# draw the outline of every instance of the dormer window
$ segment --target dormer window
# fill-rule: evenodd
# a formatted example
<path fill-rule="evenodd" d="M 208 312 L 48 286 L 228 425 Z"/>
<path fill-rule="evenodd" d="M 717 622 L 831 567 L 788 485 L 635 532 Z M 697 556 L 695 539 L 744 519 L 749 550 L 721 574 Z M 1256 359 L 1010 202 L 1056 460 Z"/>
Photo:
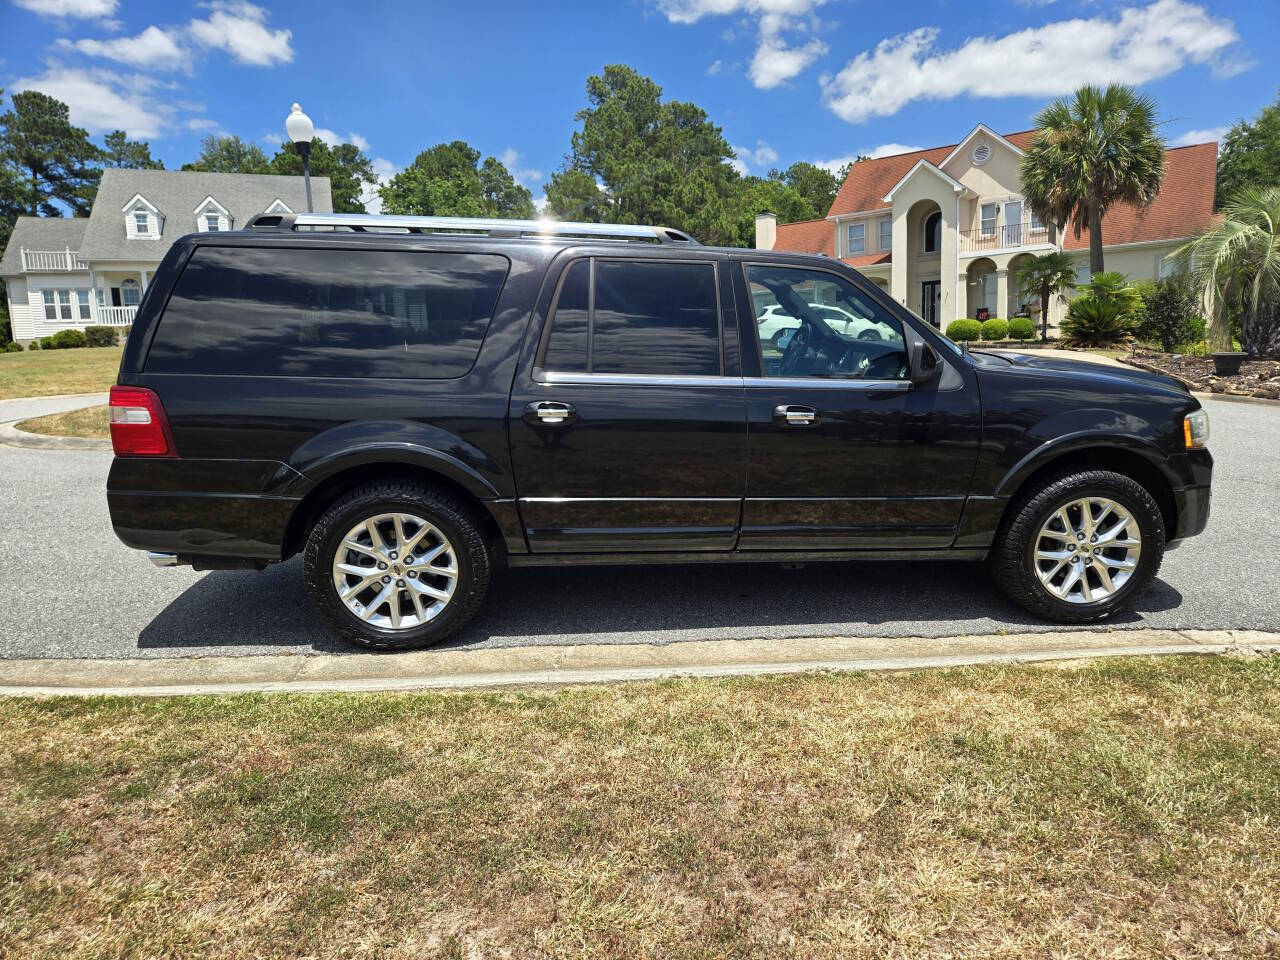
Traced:
<path fill-rule="evenodd" d="M 164 217 L 161 211 L 140 194 L 136 194 L 121 210 L 125 218 L 126 238 L 151 240 L 158 239 L 164 229 Z"/>
<path fill-rule="evenodd" d="M 149 218 L 147 213 L 143 212 L 138 212 L 134 214 L 135 228 L 135 233 L 139 235 L 145 235 L 149 234 Z"/>
<path fill-rule="evenodd" d="M 196 226 L 197 232 L 220 232 L 232 229 L 232 220 L 230 212 L 213 197 L 208 195 L 195 209 Z"/>

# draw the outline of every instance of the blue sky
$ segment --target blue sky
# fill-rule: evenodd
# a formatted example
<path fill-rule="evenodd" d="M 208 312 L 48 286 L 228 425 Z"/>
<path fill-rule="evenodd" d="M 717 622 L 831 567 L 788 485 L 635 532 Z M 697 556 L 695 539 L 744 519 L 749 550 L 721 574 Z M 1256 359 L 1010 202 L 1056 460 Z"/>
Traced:
<path fill-rule="evenodd" d="M 1280 38 L 1280 4 L 1274 0 L 1002 0 L 928 3 L 875 0 L 640 0 L 534 3 L 245 0 L 0 0 L 0 84 L 7 90 L 38 88 L 69 102 L 73 121 L 96 134 L 119 127 L 151 142 L 153 153 L 173 168 L 195 156 L 204 135 L 223 131 L 261 142 L 280 140 L 290 101 L 299 99 L 318 127 L 364 147 L 384 176 L 433 143 L 460 138 L 505 161 L 536 195 L 568 150 L 574 113 L 585 104 L 584 79 L 607 63 L 625 62 L 657 81 L 668 95 L 704 107 L 753 174 L 800 159 L 837 164 L 849 157 L 954 142 L 980 121 L 1003 131 L 1026 129 L 1038 107 L 1082 82 L 1125 81 L 1156 97 L 1170 143 L 1205 141 L 1275 99 L 1280 82 L 1274 50 Z"/>

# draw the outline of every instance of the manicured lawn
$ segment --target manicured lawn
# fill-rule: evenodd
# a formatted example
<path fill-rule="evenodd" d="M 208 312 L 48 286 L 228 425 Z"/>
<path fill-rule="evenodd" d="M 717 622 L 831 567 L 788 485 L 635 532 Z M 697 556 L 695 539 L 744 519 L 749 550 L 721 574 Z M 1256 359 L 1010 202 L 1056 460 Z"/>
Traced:
<path fill-rule="evenodd" d="M 33 433 L 60 436 L 86 437 L 106 439 L 110 439 L 107 405 L 99 405 L 69 412 L 50 415 L 21 422 L 17 426 L 22 430 Z"/>
<path fill-rule="evenodd" d="M 48 395 L 106 392 L 116 381 L 123 348 L 100 347 L 0 354 L 0 399 Z"/>
<path fill-rule="evenodd" d="M 1034 957 L 1276 956 L 1280 937 L 1280 659 L 1189 658 L 903 674 L 680 681 L 547 691 L 458 694 L 0 701 L 0 954 L 25 957 L 151 956 L 636 957 Z"/>

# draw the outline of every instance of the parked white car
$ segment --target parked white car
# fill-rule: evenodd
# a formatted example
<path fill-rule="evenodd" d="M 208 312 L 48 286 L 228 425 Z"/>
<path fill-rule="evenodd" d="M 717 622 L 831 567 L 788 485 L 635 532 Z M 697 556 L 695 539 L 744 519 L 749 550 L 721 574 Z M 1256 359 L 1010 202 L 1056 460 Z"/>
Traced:
<path fill-rule="evenodd" d="M 835 305 L 810 303 L 810 307 L 836 332 L 844 336 L 856 339 L 888 340 L 893 338 L 893 333 L 887 325 L 857 316 L 845 309 Z M 791 335 L 800 326 L 800 321 L 786 313 L 782 305 L 774 303 L 768 305 L 757 318 L 761 343 L 770 343 L 776 350 L 784 349 Z"/>

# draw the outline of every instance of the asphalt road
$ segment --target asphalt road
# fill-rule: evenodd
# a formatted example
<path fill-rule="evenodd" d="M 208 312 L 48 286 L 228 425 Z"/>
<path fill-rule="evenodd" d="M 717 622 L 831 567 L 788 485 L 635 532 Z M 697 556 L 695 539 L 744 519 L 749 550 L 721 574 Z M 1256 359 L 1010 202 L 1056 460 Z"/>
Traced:
<path fill-rule="evenodd" d="M 7 607 L 0 630 L 0 657 L 156 657 L 198 654 L 265 654 L 351 651 L 331 639 L 305 600 L 298 560 L 258 572 L 194 572 L 186 568 L 158 570 L 114 538 L 103 493 L 110 454 L 0 448 L 0 595 Z M 450 646 L 469 647 L 579 643 L 659 643 L 696 639 L 850 636 L 948 636 L 957 634 L 1038 631 L 1047 628 L 1001 598 L 979 564 L 936 562 L 813 563 L 794 570 L 774 564 L 520 570 L 507 572 L 495 583 L 484 611 Z M 1116 628 L 1280 629 L 1280 406 L 1210 401 L 1215 478 L 1212 518 L 1207 532 L 1167 555 L 1160 576 L 1132 613 L 1109 623 Z"/>

